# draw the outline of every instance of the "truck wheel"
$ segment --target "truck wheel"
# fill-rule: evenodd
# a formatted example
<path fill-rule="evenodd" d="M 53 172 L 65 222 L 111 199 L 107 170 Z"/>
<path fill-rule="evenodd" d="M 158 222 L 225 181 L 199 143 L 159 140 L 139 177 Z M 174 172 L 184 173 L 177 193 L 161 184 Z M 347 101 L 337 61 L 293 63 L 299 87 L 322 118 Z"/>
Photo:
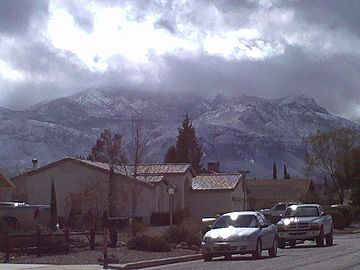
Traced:
<path fill-rule="evenodd" d="M 320 231 L 320 232 L 316 239 L 316 242 L 317 246 L 322 247 L 324 244 L 324 232 L 322 227 Z"/>
<path fill-rule="evenodd" d="M 276 237 L 274 239 L 272 248 L 268 250 L 269 256 L 272 257 L 276 257 L 277 255 L 277 253 L 278 241 Z"/>
<path fill-rule="evenodd" d="M 231 254 L 225 254 L 225 260 L 231 260 L 232 256 L 231 258 Z"/>
<path fill-rule="evenodd" d="M 259 239 L 258 238 L 256 246 L 256 250 L 252 252 L 252 255 L 253 259 L 260 259 L 261 257 L 262 249 L 261 240 Z"/>
<path fill-rule="evenodd" d="M 289 244 L 291 248 L 294 248 L 296 245 L 296 240 L 292 240 L 294 239 L 290 240 L 289 239 Z"/>
<path fill-rule="evenodd" d="M 326 236 L 326 245 L 329 246 L 333 245 L 333 229 L 331 229 L 331 232 L 327 235 Z"/>
<path fill-rule="evenodd" d="M 203 254 L 203 257 L 205 262 L 210 261 L 212 260 L 212 256 L 209 254 Z"/>
<path fill-rule="evenodd" d="M 285 242 L 286 240 L 282 238 L 278 238 L 278 246 L 280 249 L 284 249 L 285 247 Z"/>

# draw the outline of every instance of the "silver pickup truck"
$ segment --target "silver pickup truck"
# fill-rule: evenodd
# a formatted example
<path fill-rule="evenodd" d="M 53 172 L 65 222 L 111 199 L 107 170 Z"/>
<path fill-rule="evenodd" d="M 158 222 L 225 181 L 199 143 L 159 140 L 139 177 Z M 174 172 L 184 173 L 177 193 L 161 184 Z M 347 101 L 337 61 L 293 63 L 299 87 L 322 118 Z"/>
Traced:
<path fill-rule="evenodd" d="M 286 242 L 293 248 L 296 244 L 296 240 L 309 240 L 316 241 L 317 246 L 323 246 L 325 239 L 328 246 L 333 245 L 333 221 L 331 215 L 326 215 L 320 205 L 316 204 L 302 204 L 300 205 L 294 205 L 287 207 L 282 218 L 277 224 L 278 236 L 278 244 L 279 248 L 285 248 Z"/>

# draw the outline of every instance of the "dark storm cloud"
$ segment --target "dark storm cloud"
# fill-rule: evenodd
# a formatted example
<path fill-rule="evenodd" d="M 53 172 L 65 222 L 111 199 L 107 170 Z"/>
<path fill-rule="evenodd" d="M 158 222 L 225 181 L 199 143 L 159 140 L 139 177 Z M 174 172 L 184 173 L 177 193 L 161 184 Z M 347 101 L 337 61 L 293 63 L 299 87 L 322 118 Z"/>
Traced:
<path fill-rule="evenodd" d="M 317 0 L 302 0 L 300 1 L 293 1 L 286 3 L 291 7 L 295 8 L 299 15 L 303 16 L 305 20 L 311 23 L 315 24 L 322 25 L 330 29 L 341 28 L 347 31 L 352 31 L 360 35 L 360 20 L 359 16 L 360 6 L 360 1 L 356 0 L 348 0 L 344 1 L 332 0 L 321 1 Z"/>
<path fill-rule="evenodd" d="M 218 57 L 204 57 L 187 61 L 171 57 L 167 58 L 168 72 L 163 74 L 164 80 L 163 84 L 164 90 L 183 91 L 185 90 L 202 94 L 245 94 L 264 97 L 273 99 L 291 94 L 296 95 L 304 95 L 315 98 L 321 105 L 327 108 L 332 112 L 344 114 L 350 116 L 354 115 L 354 105 L 360 103 L 359 81 L 356 72 L 360 67 L 360 58 L 349 55 L 336 55 L 325 58 L 314 58 L 308 55 L 298 48 L 289 48 L 283 55 L 262 61 L 244 61 L 230 62 Z"/>
<path fill-rule="evenodd" d="M 114 55 L 107 60 L 108 70 L 99 72 L 92 71 L 73 53 L 56 49 L 44 40 L 36 39 L 36 31 L 26 35 L 30 26 L 47 16 L 47 3 L 43 1 L 9 1 L 1 1 L 0 14 L 0 42 L 2 33 L 16 36 L 16 44 L 7 55 L 5 60 L 28 77 L 22 82 L 3 82 L 2 87 L 8 89 L 6 102 L 0 104 L 15 108 L 23 108 L 45 99 L 71 94 L 90 87 L 103 87 L 136 88 L 180 92 L 188 91 L 203 94 L 245 94 L 271 98 L 276 98 L 292 94 L 303 94 L 314 98 L 323 106 L 336 113 L 356 118 L 355 108 L 360 102 L 360 82 L 358 74 L 360 67 L 360 53 L 358 45 L 360 41 L 360 18 L 358 14 L 360 7 L 360 1 L 312 0 L 290 1 L 221 0 L 175 1 L 149 1 L 145 0 L 131 1 L 97 1 L 98 4 L 111 8 L 118 5 L 131 7 L 127 19 L 139 22 L 145 20 L 148 15 L 156 14 L 155 27 L 166 29 L 171 35 L 186 39 L 186 35 L 181 32 L 181 26 L 188 25 L 201 34 L 208 32 L 220 33 L 229 30 L 237 30 L 242 27 L 259 29 L 261 35 L 259 39 L 266 41 L 279 41 L 284 48 L 284 52 L 274 56 L 268 56 L 258 60 L 225 58 L 220 56 L 211 55 L 203 51 L 192 54 L 185 52 L 179 55 L 173 54 L 151 56 L 149 65 L 130 63 L 120 55 Z M 81 4 L 68 0 L 63 5 L 79 27 L 90 33 L 94 26 L 94 12 L 84 9 Z M 324 47 L 325 39 L 332 46 L 331 50 Z M 101 62 L 101 56 L 94 56 L 94 62 Z M 315 32 L 315 38 L 308 37 Z M 289 40 L 296 40 L 290 44 Z"/>
<path fill-rule="evenodd" d="M 46 18 L 48 14 L 48 5 L 47 1 L 43 0 L 34 1 L 22 0 L 2 0 L 0 3 L 0 33 L 4 33 L 10 35 L 14 35 L 25 34 L 33 23 L 37 21 L 42 20 Z"/>

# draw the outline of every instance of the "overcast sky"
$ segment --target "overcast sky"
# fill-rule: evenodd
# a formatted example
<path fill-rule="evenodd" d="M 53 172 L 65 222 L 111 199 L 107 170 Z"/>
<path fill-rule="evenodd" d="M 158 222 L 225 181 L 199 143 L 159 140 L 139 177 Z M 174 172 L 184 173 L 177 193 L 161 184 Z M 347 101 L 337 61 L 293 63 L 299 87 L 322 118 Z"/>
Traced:
<path fill-rule="evenodd" d="M 168 0 L 76 1 L 0 0 L 0 105 L 18 110 L 47 99 L 67 95 L 92 87 L 127 87 L 145 89 L 151 91 L 188 91 L 214 94 L 218 93 L 231 94 L 241 93 L 269 98 L 276 98 L 288 95 L 304 95 L 315 98 L 318 102 L 332 112 L 354 119 L 360 119 L 360 1 L 317 0 Z"/>

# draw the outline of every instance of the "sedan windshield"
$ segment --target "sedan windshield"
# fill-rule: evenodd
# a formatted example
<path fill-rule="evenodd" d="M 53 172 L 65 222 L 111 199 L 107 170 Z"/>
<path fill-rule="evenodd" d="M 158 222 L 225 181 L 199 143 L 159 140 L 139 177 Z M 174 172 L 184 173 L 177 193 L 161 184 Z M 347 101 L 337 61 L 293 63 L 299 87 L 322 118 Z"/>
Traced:
<path fill-rule="evenodd" d="M 235 218 L 229 215 L 224 215 L 217 219 L 213 226 L 213 229 L 220 228 L 226 228 L 230 226 L 237 227 L 246 227 L 255 228 L 258 226 L 255 215 L 241 215 L 235 216 Z"/>
<path fill-rule="evenodd" d="M 284 214 L 284 217 L 312 217 L 319 216 L 318 208 L 316 207 L 312 207 L 309 206 L 305 207 L 291 207 L 287 208 Z"/>

